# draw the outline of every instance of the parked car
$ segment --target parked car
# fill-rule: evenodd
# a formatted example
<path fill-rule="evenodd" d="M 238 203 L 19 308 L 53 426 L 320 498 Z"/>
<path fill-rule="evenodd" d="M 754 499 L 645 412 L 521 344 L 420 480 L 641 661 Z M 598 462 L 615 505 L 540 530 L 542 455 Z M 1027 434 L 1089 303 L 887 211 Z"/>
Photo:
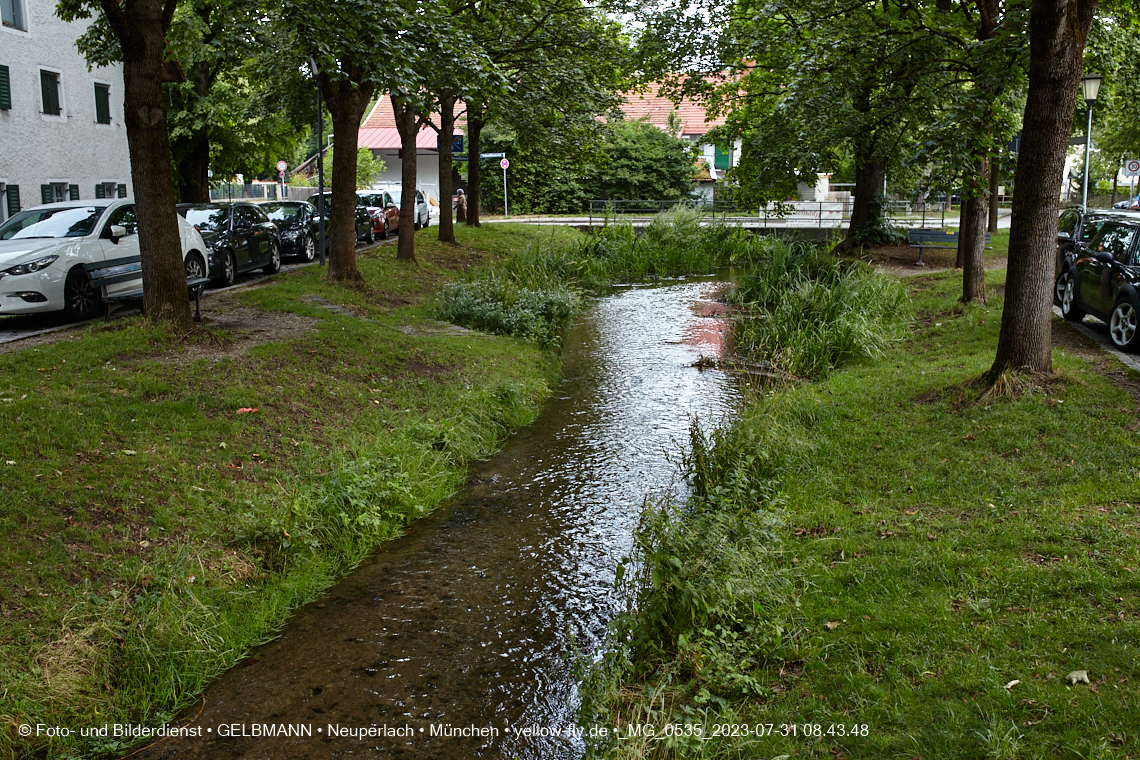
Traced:
<path fill-rule="evenodd" d="M 281 270 L 281 250 L 277 227 L 260 207 L 248 202 L 227 203 L 178 204 L 177 212 L 199 231 L 206 243 L 209 257 L 209 270 L 215 281 L 224 286 L 232 285 L 239 273 L 260 269 L 269 275 Z"/>
<path fill-rule="evenodd" d="M 391 233 L 398 232 L 400 209 L 389 191 L 363 192 L 361 196 L 367 206 L 374 223 L 374 234 L 382 239 L 387 239 Z"/>
<path fill-rule="evenodd" d="M 367 206 L 360 194 L 356 193 L 355 222 L 356 238 L 368 244 L 373 243 L 375 238 L 372 218 L 368 211 Z M 323 193 L 327 220 L 331 207 L 331 191 Z M 307 200 L 313 207 L 318 207 L 320 194 L 314 194 Z M 326 236 L 328 233 L 328 227 L 326 222 Z"/>
<path fill-rule="evenodd" d="M 417 230 L 430 225 L 430 208 L 425 195 L 422 190 L 417 190 L 415 194 L 415 198 L 412 210 L 413 216 L 413 229 Z M 403 206 L 401 200 L 402 190 L 392 190 L 390 193 L 394 201 L 402 210 Z"/>
<path fill-rule="evenodd" d="M 1107 323 L 1112 342 L 1123 350 L 1134 351 L 1140 348 L 1140 298 L 1136 292 L 1140 282 L 1140 250 L 1136 244 L 1140 234 L 1140 212 L 1117 211 L 1089 213 L 1084 221 L 1082 237 L 1077 242 L 1072 260 L 1066 263 L 1056 282 L 1055 295 L 1065 319 L 1078 322 L 1088 313 Z"/>
<path fill-rule="evenodd" d="M 277 226 L 282 254 L 297 257 L 304 261 L 313 261 L 317 255 L 319 240 L 319 216 L 316 208 L 306 201 L 275 201 L 259 206 Z M 328 246 L 326 228 L 326 251 Z"/>
<path fill-rule="evenodd" d="M 24 314 L 64 310 L 72 319 L 88 319 L 98 315 L 103 293 L 94 288 L 83 265 L 140 255 L 135 201 L 126 198 L 60 202 L 36 206 L 16 214 L 0 226 L 0 314 Z M 206 247 L 201 235 L 183 220 L 179 219 L 178 226 L 184 262 L 188 274 L 206 274 Z M 138 290 L 141 277 L 107 287 L 107 295 Z"/>
<path fill-rule="evenodd" d="M 1135 210 L 1140 209 L 1140 195 L 1135 198 L 1132 198 L 1119 201 L 1113 204 L 1112 208 L 1122 210 Z"/>

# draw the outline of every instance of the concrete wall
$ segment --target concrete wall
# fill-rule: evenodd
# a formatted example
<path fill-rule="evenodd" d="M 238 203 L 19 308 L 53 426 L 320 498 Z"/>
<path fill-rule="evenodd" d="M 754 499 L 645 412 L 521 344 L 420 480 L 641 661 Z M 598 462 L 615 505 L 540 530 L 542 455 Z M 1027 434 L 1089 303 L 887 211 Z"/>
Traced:
<path fill-rule="evenodd" d="M 80 199 L 95 199 L 97 182 L 126 185 L 128 197 L 133 195 L 126 132 L 123 122 L 123 81 L 121 65 L 88 69 L 74 43 L 92 21 L 66 23 L 54 16 L 55 0 L 15 0 L 22 5 L 24 30 L 0 24 L 0 66 L 8 67 L 11 90 L 11 109 L 0 110 L 0 188 L 6 191 L 18 185 L 21 209 L 41 204 L 41 184 L 78 185 Z M 40 71 L 49 71 L 59 76 L 61 115 L 44 115 Z M 110 86 L 110 125 L 96 124 L 95 83 Z M 0 195 L 0 221 L 8 217 L 7 195 Z"/>
<path fill-rule="evenodd" d="M 417 151 L 417 188 L 423 191 L 431 198 L 439 200 L 439 153 L 432 151 L 421 151 Z M 373 184 L 373 189 L 389 189 L 401 187 L 402 177 L 402 163 L 397 150 L 373 150 L 374 155 L 383 159 L 385 163 L 385 169 L 379 181 Z"/>

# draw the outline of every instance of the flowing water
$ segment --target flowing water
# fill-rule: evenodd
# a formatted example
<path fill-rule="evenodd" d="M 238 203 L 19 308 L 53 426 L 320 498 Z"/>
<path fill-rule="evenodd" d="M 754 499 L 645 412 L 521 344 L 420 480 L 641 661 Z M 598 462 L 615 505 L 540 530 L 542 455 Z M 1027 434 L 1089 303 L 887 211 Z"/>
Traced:
<path fill-rule="evenodd" d="M 262 647 L 211 686 L 190 725 L 201 729 L 202 737 L 165 739 L 135 757 L 284 758 L 332 757 L 499 758 L 570 758 L 580 755 L 583 741 L 572 729 L 576 694 L 570 659 L 573 643 L 588 652 L 597 648 L 619 603 L 613 588 L 616 565 L 628 553 L 644 497 L 677 486 L 675 457 L 687 440 L 689 419 L 720 420 L 733 408 L 737 391 L 722 371 L 691 367 L 700 356 L 717 357 L 729 328 L 716 297 L 722 283 L 689 281 L 664 286 L 625 288 L 595 302 L 567 334 L 562 380 L 536 422 L 512 437 L 499 455 L 471 467 L 468 485 L 435 517 L 416 523 L 405 537 L 383 548 L 320 601 L 301 609 L 279 639 Z"/>

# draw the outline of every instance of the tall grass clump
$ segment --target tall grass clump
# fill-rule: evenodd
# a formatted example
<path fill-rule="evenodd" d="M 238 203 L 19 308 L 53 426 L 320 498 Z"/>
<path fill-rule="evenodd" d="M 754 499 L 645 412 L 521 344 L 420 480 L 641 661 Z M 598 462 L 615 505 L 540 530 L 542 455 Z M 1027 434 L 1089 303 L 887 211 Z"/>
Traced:
<path fill-rule="evenodd" d="M 786 373 L 801 377 L 819 377 L 846 363 L 878 356 L 899 336 L 911 313 L 908 299 L 900 283 L 870 270 L 865 264 L 841 262 L 809 246 L 770 241 L 765 257 L 754 262 L 755 270 L 742 279 L 732 299 L 744 310 L 735 334 L 739 353 L 767 361 Z"/>
<path fill-rule="evenodd" d="M 581 293 L 596 293 L 615 283 L 708 272 L 722 265 L 743 263 L 761 255 L 763 244 L 740 230 L 715 224 L 705 224 L 706 218 L 694 209 L 678 208 L 656 215 L 640 235 L 630 224 L 611 225 L 568 244 L 533 245 L 468 280 L 447 285 L 436 302 L 435 314 L 438 318 L 478 330 L 517 337 L 541 345 L 554 345 L 577 307 Z"/>

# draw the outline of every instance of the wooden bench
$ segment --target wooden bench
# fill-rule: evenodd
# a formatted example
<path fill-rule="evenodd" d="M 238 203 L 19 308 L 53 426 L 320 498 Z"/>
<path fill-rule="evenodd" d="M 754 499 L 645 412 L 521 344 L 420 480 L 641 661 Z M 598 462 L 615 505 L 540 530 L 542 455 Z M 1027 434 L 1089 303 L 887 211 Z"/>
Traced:
<path fill-rule="evenodd" d="M 143 298 L 143 289 L 141 285 L 141 257 L 136 255 L 92 263 L 84 264 L 84 268 L 91 279 L 92 287 L 100 289 L 103 302 L 106 308 L 105 322 L 116 308 L 124 301 Z M 195 320 L 200 322 L 200 295 L 209 281 L 208 277 L 187 277 L 187 287 L 195 302 Z M 107 291 L 108 286 L 130 281 L 140 279 L 140 286 L 109 295 Z"/>
<path fill-rule="evenodd" d="M 959 236 L 958 232 L 947 232 L 943 230 L 921 229 L 911 229 L 909 233 L 909 241 L 910 247 L 917 247 L 919 251 L 919 257 L 915 266 L 924 267 L 923 254 L 925 248 L 940 248 L 945 249 L 958 247 Z M 992 250 L 991 235 L 988 231 L 985 235 L 984 247 L 988 250 Z"/>

